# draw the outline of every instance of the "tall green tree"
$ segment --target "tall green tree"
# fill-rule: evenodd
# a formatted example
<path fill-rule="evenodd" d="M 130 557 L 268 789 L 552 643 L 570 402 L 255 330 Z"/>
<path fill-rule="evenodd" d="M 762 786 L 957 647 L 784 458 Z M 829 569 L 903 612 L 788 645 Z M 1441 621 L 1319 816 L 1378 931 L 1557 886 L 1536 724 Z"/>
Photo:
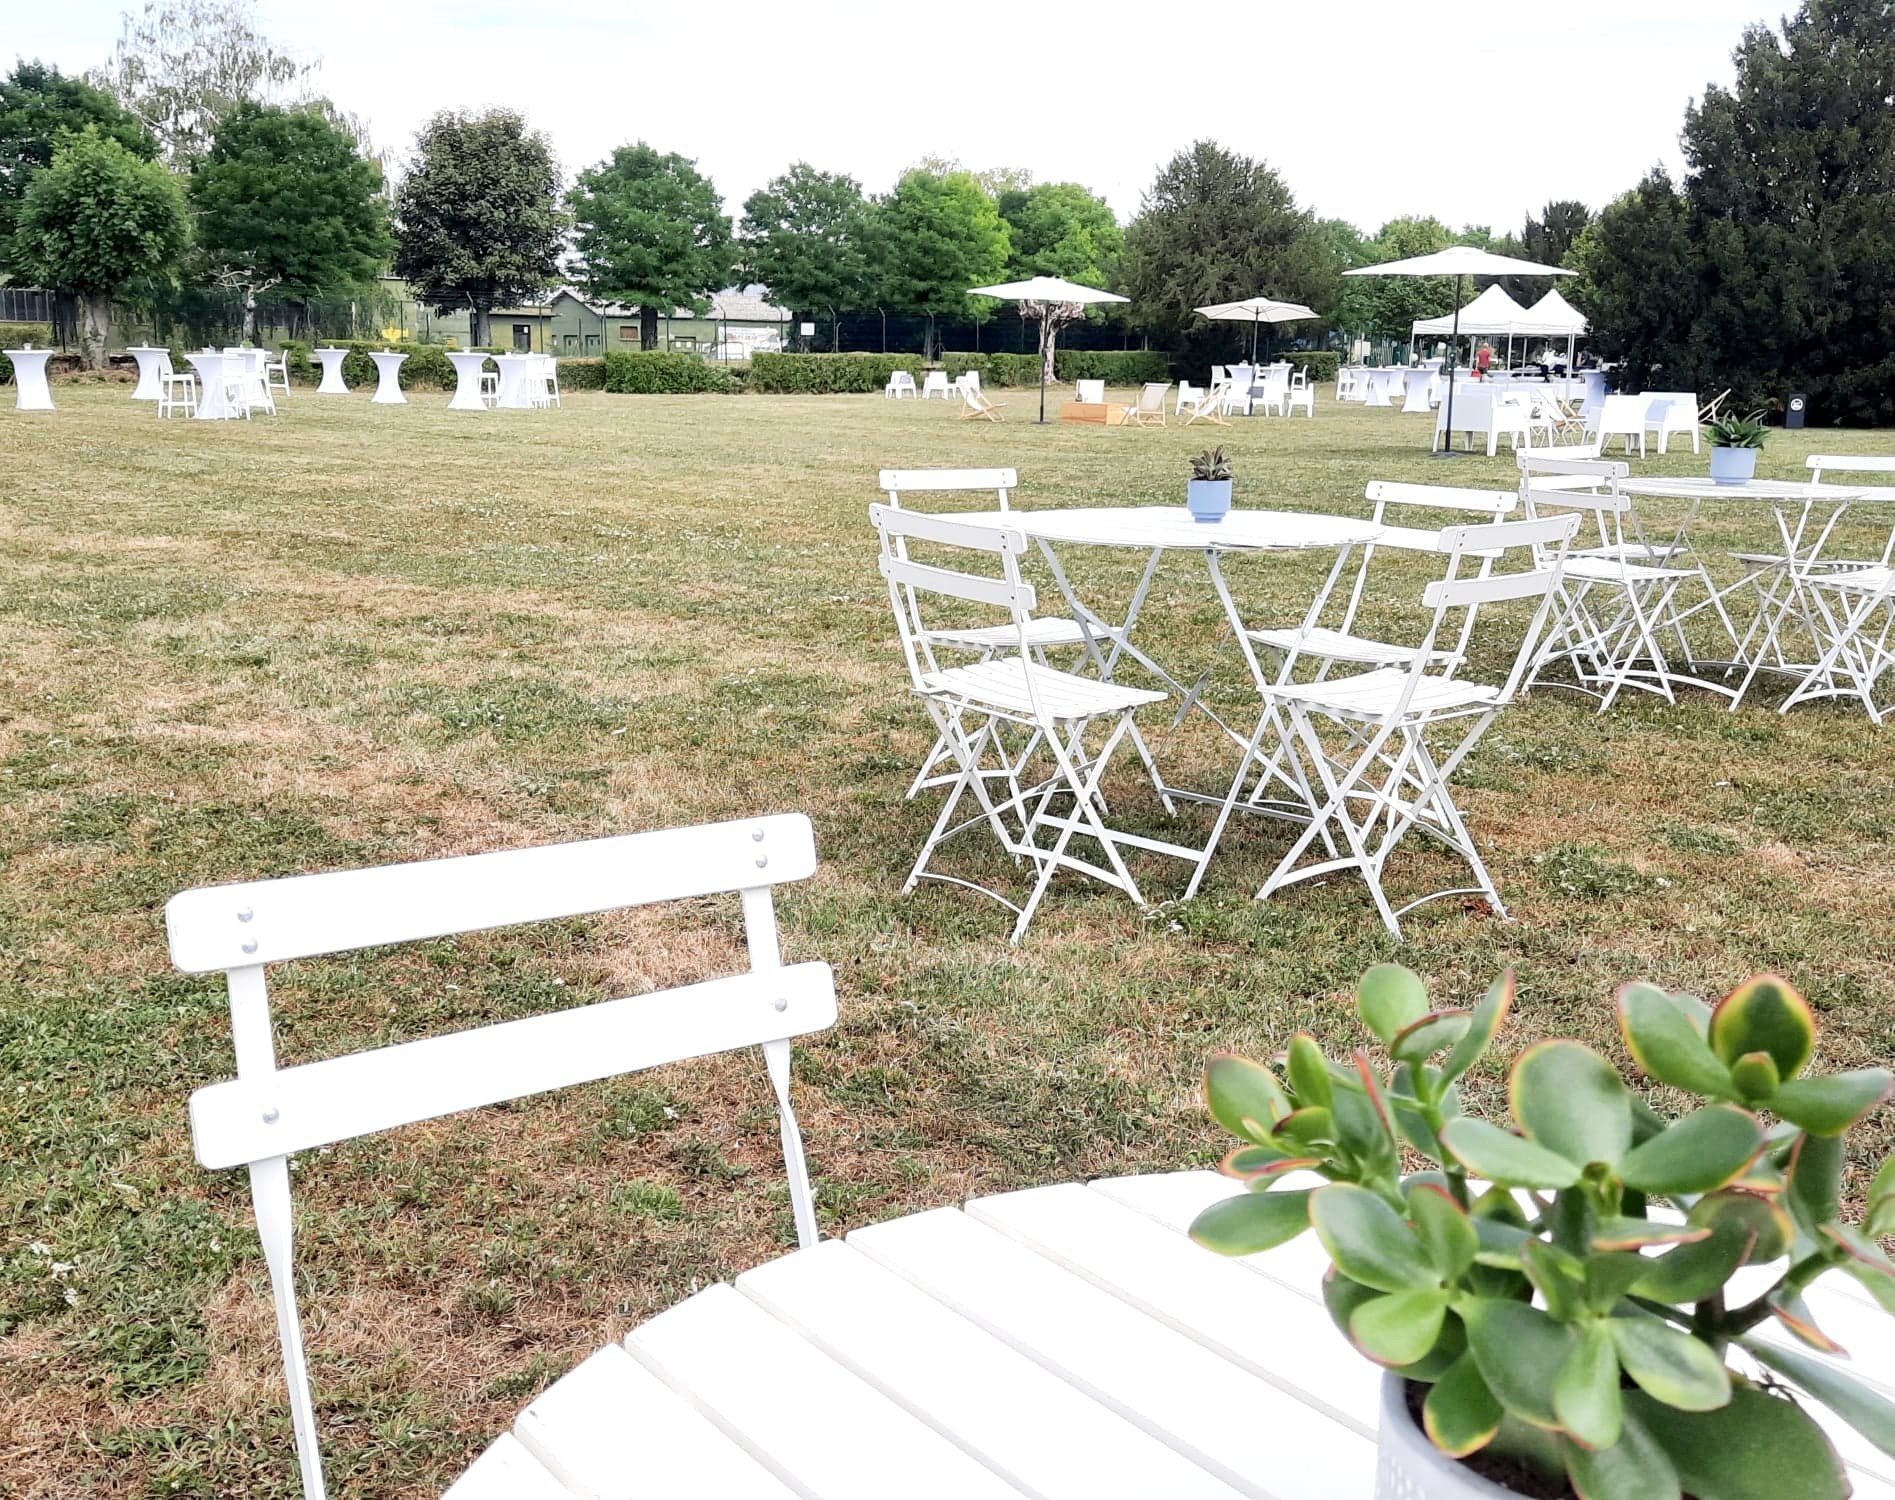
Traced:
<path fill-rule="evenodd" d="M 190 174 L 190 197 L 196 212 L 198 245 L 204 260 L 226 280 L 246 289 L 245 334 L 256 339 L 256 292 L 271 286 L 298 300 L 376 276 L 392 248 L 379 166 L 358 154 L 349 136 L 316 109 L 287 110 L 244 101 L 220 121 L 210 150 Z"/>
<path fill-rule="evenodd" d="M 1694 388 L 1712 378 L 1713 354 L 1699 325 L 1704 293 L 1704 258 L 1692 207 L 1661 166 L 1602 210 L 1575 242 L 1570 259 L 1579 272 L 1572 298 L 1587 311 L 1592 345 L 1621 365 L 1619 377 L 1624 389 Z"/>
<path fill-rule="evenodd" d="M 80 345 L 87 366 L 102 366 L 112 335 L 112 298 L 130 283 L 170 277 L 188 241 L 189 223 L 183 191 L 174 175 L 156 162 L 144 160 L 117 140 L 90 126 L 58 147 L 49 166 L 34 176 L 21 202 L 15 236 L 16 252 L 26 270 L 49 288 L 74 296 L 80 309 Z"/>
<path fill-rule="evenodd" d="M 487 344 L 491 310 L 537 293 L 557 280 L 566 224 L 559 207 L 559 173 L 545 136 L 528 130 L 522 116 L 507 109 L 477 114 L 440 112 L 417 134 L 414 159 L 395 196 L 395 272 L 441 313 L 469 310 L 471 343 Z"/>
<path fill-rule="evenodd" d="M 1119 274 L 1125 239 L 1109 204 L 1079 184 L 1066 182 L 1003 189 L 997 196 L 997 208 L 1009 231 L 1011 275 L 1020 278 L 1042 275 L 1056 276 L 1112 291 Z"/>
<path fill-rule="evenodd" d="M 1564 265 L 1571 250 L 1592 220 L 1591 212 L 1584 203 L 1574 200 L 1555 200 L 1547 203 L 1538 216 L 1528 216 L 1520 240 L 1525 258 L 1547 265 Z"/>
<path fill-rule="evenodd" d="M 1453 277 L 1362 276 L 1343 279 L 1335 314 L 1338 325 L 1348 333 L 1406 342 L 1416 319 L 1436 316 L 1453 310 L 1456 284 Z M 1367 266 L 1434 253 L 1457 242 L 1445 225 L 1433 217 L 1405 216 L 1388 221 L 1361 248 L 1361 264 Z"/>
<path fill-rule="evenodd" d="M 258 27 L 254 0 L 147 0 L 138 16 L 124 15 L 121 36 L 109 61 L 91 79 L 111 91 L 153 131 L 168 161 L 185 171 L 208 150 L 219 121 L 240 102 L 284 102 L 305 86 L 314 66 L 276 47 Z"/>
<path fill-rule="evenodd" d="M 875 205 L 871 220 L 871 277 L 882 304 L 925 315 L 924 357 L 932 358 L 935 351 L 935 319 L 941 315 L 965 315 L 970 311 L 969 287 L 999 280 L 1005 273 L 1009 251 L 1009 233 L 994 201 L 974 174 L 958 168 L 939 173 L 924 166 L 905 172 L 893 192 Z"/>
<path fill-rule="evenodd" d="M 1265 164 L 1202 140 L 1175 155 L 1159 172 L 1125 234 L 1124 288 L 1155 327 L 1173 332 L 1191 325 L 1195 306 L 1263 294 L 1319 307 L 1333 298 L 1335 272 L 1314 227 L 1314 217 L 1299 206 L 1282 178 Z"/>
<path fill-rule="evenodd" d="M 822 172 L 801 161 L 751 195 L 744 205 L 741 248 L 748 274 L 766 287 L 777 302 L 803 314 L 827 309 L 832 315 L 868 302 L 868 205 L 857 180 L 844 174 Z"/>
<path fill-rule="evenodd" d="M 684 305 L 702 312 L 710 295 L 728 284 L 735 263 L 730 223 L 712 182 L 688 159 L 641 143 L 616 149 L 610 158 L 580 173 L 568 199 L 579 261 L 578 278 L 594 296 L 639 304 L 642 348 L 656 348 L 659 314 Z"/>
<path fill-rule="evenodd" d="M 21 60 L 0 84 L 0 272 L 7 269 L 11 251 L 11 239 L 18 208 L 33 177 L 50 165 L 57 147 L 89 126 L 145 161 L 156 157 L 158 145 L 147 130 L 107 92 L 80 79 L 65 76 L 53 66 Z"/>

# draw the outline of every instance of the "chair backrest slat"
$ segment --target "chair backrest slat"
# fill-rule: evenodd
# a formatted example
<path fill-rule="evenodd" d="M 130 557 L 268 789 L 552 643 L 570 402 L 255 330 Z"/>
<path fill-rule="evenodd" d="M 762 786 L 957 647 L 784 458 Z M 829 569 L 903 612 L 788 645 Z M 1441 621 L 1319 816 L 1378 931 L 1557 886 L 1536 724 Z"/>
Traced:
<path fill-rule="evenodd" d="M 879 475 L 879 488 L 888 492 L 917 491 L 1010 490 L 1018 486 L 1017 472 L 1013 467 L 984 469 L 883 469 Z"/>
<path fill-rule="evenodd" d="M 826 963 L 810 962 L 767 971 L 751 972 L 312 1062 L 200 1089 L 191 1100 L 191 1125 L 198 1158 L 206 1168 L 220 1169 L 319 1147 L 495 1103 L 827 1029 L 837 1017 L 833 974 Z"/>
<path fill-rule="evenodd" d="M 1506 515 L 1519 505 L 1519 497 L 1515 492 L 1373 480 L 1365 489 L 1366 498 L 1381 505 L 1397 505 L 1436 509 L 1467 511 L 1491 515 Z"/>
<path fill-rule="evenodd" d="M 166 909 L 172 961 L 184 973 L 204 973 L 586 914 L 806 878 L 816 869 L 813 831 L 803 815 L 778 815 L 691 828 L 657 831 L 558 845 L 189 890 L 173 898 Z"/>
<path fill-rule="evenodd" d="M 950 516 L 911 511 L 891 506 L 879 508 L 884 512 L 878 524 L 891 536 L 930 541 L 960 548 L 991 553 L 1013 551 L 1017 556 L 1019 548 L 1012 539 L 1020 535 L 1017 531 L 975 524 Z"/>
<path fill-rule="evenodd" d="M 1032 584 L 1011 582 L 1003 578 L 988 578 L 889 556 L 881 560 L 881 573 L 893 584 L 1002 608 L 1017 608 L 1030 612 L 1038 603 Z"/>

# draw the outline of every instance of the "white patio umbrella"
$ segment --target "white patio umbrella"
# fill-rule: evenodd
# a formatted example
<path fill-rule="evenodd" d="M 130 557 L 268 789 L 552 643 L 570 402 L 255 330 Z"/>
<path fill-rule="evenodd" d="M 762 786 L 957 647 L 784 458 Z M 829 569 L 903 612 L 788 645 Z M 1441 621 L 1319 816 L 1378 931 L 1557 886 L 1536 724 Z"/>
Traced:
<path fill-rule="evenodd" d="M 1458 341 L 1462 281 L 1467 276 L 1567 276 L 1577 274 L 1571 270 L 1494 254 L 1472 246 L 1452 246 L 1438 252 L 1345 271 L 1344 276 L 1383 275 L 1423 276 L 1454 276 L 1456 313 L 1452 330 L 1446 369 L 1448 384 L 1446 419 L 1449 445 L 1451 446 L 1454 385 L 1454 357 Z M 1443 446 L 1441 453 L 1451 452 L 1451 447 Z"/>
<path fill-rule="evenodd" d="M 1129 301 L 1126 297 L 1056 277 L 1037 276 L 1026 280 L 973 288 L 969 294 L 1020 302 L 1022 316 L 1039 318 L 1040 326 L 1040 350 L 1042 358 L 1039 421 L 1045 423 L 1045 389 L 1052 377 L 1056 337 L 1059 329 L 1083 316 L 1087 304 Z"/>
<path fill-rule="evenodd" d="M 1208 319 L 1230 321 L 1251 321 L 1253 325 L 1251 360 L 1254 366 L 1257 355 L 1258 333 L 1262 322 L 1283 323 L 1317 318 L 1318 314 L 1306 306 L 1259 295 L 1238 301 L 1196 308 L 1196 312 Z"/>

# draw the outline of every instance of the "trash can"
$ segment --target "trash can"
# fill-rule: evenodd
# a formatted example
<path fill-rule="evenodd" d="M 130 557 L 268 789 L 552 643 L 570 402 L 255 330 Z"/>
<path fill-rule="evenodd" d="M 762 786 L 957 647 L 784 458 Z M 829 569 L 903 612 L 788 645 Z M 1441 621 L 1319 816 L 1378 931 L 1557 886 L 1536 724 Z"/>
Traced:
<path fill-rule="evenodd" d="M 1792 393 L 1788 398 L 1785 411 L 1784 427 L 1791 429 L 1801 429 L 1805 427 L 1807 398 L 1806 393 Z"/>

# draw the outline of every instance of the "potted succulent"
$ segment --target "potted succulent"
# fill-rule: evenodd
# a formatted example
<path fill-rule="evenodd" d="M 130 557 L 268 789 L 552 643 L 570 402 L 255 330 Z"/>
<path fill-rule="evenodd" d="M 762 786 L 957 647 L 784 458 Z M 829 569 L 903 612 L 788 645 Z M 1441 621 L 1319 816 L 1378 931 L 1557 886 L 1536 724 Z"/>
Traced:
<path fill-rule="evenodd" d="M 1187 505 L 1194 520 L 1201 523 L 1213 523 L 1221 520 L 1230 510 L 1233 484 L 1231 466 L 1222 449 L 1218 447 L 1201 453 L 1190 460 L 1191 476 L 1188 484 Z"/>
<path fill-rule="evenodd" d="M 1762 412 L 1758 411 L 1746 416 L 1727 416 L 1716 419 L 1707 425 L 1706 432 L 1711 447 L 1710 474 L 1715 483 L 1727 485 L 1742 484 L 1754 478 L 1758 451 L 1763 447 L 1767 431 Z"/>
<path fill-rule="evenodd" d="M 1647 1077 L 1694 1102 L 1675 1120 L 1658 1115 L 1601 1054 L 1573 1040 L 1543 1040 L 1518 1055 L 1508 1080 L 1512 1130 L 1461 1113 L 1459 1081 L 1488 1049 L 1514 1001 L 1509 973 L 1472 1009 L 1431 1009 L 1422 981 L 1403 967 L 1382 964 L 1363 976 L 1355 1008 L 1394 1060 L 1383 1074 L 1363 1050 L 1336 1064 L 1300 1034 L 1273 1067 L 1219 1054 L 1206 1071 L 1210 1112 L 1242 1142 L 1222 1164 L 1247 1190 L 1204 1211 L 1191 1228 L 1198 1242 L 1233 1256 L 1267 1250 L 1313 1227 L 1333 1263 L 1323 1289 L 1330 1314 L 1364 1355 L 1384 1368 L 1378 1500 L 1577 1495 L 1582 1500 L 1841 1500 L 1850 1490 L 1837 1454 L 1806 1406 L 1816 1402 L 1895 1455 L 1895 1404 L 1803 1348 L 1839 1352 L 1810 1316 L 1801 1291 L 1825 1272 L 1849 1275 L 1895 1312 L 1895 1266 L 1875 1242 L 1895 1231 L 1895 1157 L 1872 1180 L 1859 1226 L 1840 1216 L 1844 1134 L 1889 1096 L 1888 1068 L 1807 1076 L 1816 1033 L 1810 1008 L 1784 980 L 1758 976 L 1712 1006 L 1641 982 L 1619 992 L 1618 1020 L 1629 1051 Z M 1426 1165 L 1404 1174 L 1404 1154 Z"/>

